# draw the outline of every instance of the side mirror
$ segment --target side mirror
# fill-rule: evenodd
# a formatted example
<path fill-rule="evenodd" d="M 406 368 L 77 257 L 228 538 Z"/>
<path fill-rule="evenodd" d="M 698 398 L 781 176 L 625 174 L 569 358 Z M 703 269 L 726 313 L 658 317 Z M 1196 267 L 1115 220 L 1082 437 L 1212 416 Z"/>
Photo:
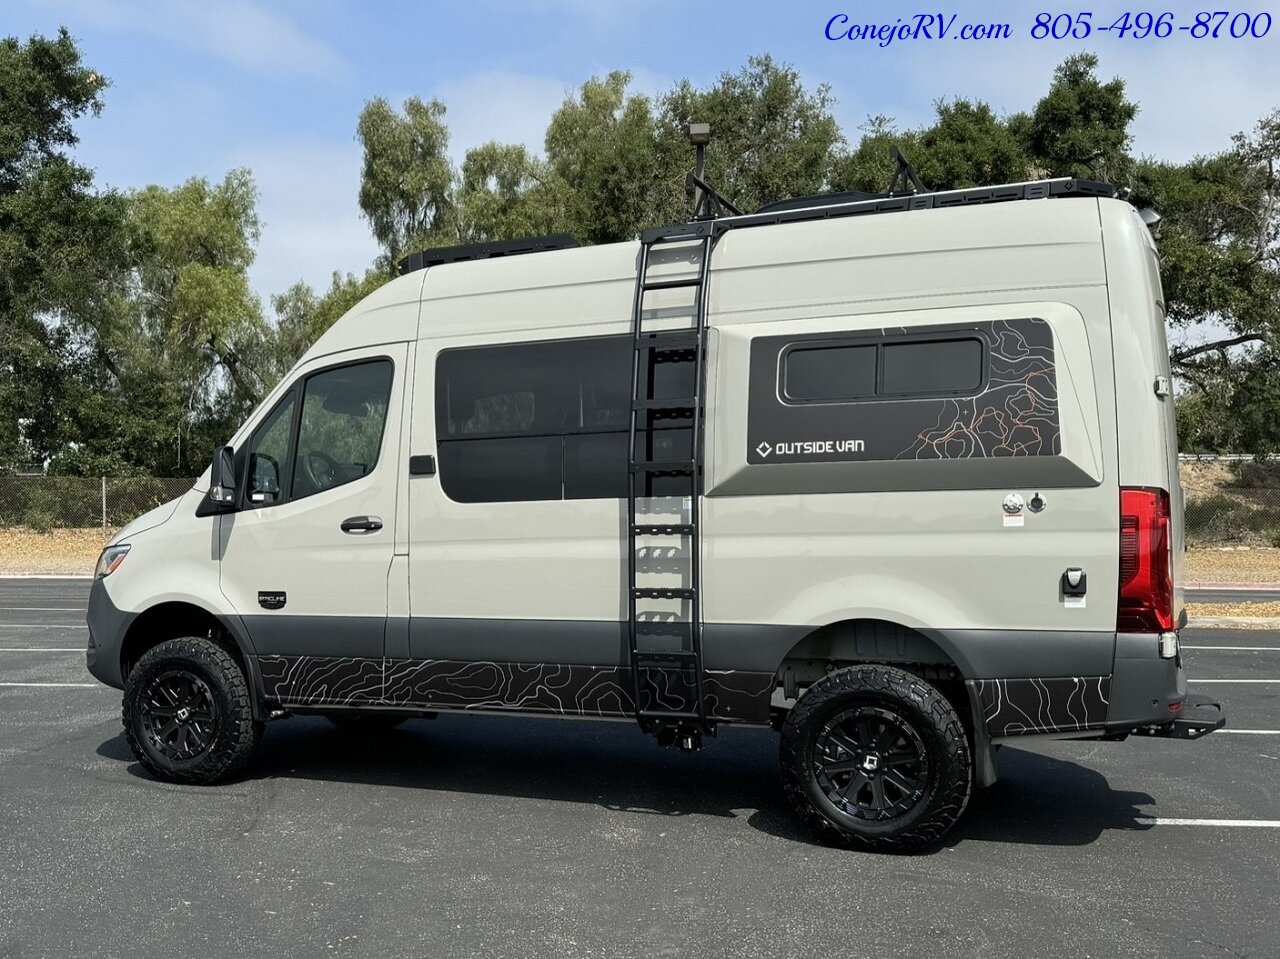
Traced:
<path fill-rule="evenodd" d="M 236 494 L 234 452 L 232 447 L 224 446 L 215 451 L 211 466 L 211 478 L 208 498 L 214 503 L 225 506 L 235 503 Z"/>

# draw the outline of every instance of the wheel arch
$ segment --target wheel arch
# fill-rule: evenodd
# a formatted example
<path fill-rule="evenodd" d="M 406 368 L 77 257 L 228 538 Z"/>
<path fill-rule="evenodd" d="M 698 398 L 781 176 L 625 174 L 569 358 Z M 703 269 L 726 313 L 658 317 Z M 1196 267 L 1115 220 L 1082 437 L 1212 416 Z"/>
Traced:
<path fill-rule="evenodd" d="M 779 669 L 800 662 L 830 662 L 834 663 L 875 662 L 897 665 L 924 665 L 953 668 L 959 678 L 972 678 L 972 667 L 963 653 L 943 635 L 935 631 L 924 631 L 893 621 L 871 618 L 847 618 L 817 627 L 800 638 L 788 651 Z"/>
<path fill-rule="evenodd" d="M 165 641 L 186 636 L 204 636 L 219 642 L 236 660 L 244 672 L 252 691 L 254 718 L 262 719 L 264 694 L 256 656 L 247 636 L 235 618 L 219 615 L 198 604 L 184 600 L 168 600 L 154 605 L 133 617 L 120 644 L 120 676 L 123 681 L 144 653 Z"/>
<path fill-rule="evenodd" d="M 846 618 L 815 628 L 795 642 L 778 667 L 777 676 L 786 697 L 792 699 L 798 697 L 801 686 L 810 685 L 832 670 L 858 664 L 881 664 L 895 666 L 914 674 L 934 685 L 950 702 L 967 728 L 975 760 L 978 784 L 985 786 L 995 782 L 997 775 L 988 731 L 972 680 L 975 675 L 969 658 L 942 632 L 931 630 L 926 631 L 888 620 L 869 618 Z"/>

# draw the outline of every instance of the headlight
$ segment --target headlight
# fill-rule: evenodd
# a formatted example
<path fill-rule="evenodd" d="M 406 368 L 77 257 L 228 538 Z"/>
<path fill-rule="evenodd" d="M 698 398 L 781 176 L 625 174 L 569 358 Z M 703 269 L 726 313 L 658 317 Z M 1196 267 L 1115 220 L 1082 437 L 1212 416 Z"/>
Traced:
<path fill-rule="evenodd" d="M 122 564 L 130 549 L 130 544 L 119 544 L 106 547 L 100 555 L 95 568 L 95 578 L 101 578 L 111 574 Z"/>

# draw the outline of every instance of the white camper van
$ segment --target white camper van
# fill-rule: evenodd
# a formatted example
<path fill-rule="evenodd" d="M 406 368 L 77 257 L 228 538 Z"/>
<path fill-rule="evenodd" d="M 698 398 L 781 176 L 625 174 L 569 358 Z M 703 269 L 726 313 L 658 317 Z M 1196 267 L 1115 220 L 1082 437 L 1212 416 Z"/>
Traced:
<path fill-rule="evenodd" d="M 446 709 L 630 720 L 665 744 L 691 750 L 723 724 L 770 724 L 780 730 L 783 782 L 799 813 L 830 834 L 873 849 L 909 849 L 935 840 L 962 815 L 972 788 L 995 781 L 995 746 L 1022 737 L 1121 739 L 1132 733 L 1196 738 L 1224 723 L 1218 704 L 1188 696 L 1179 653 L 1183 529 L 1163 303 L 1154 245 L 1138 212 L 1100 183 L 1057 180 L 884 198 L 817 197 L 646 232 L 639 241 L 577 249 L 567 236 L 427 251 L 333 325 L 261 404 L 188 494 L 132 522 L 103 552 L 91 593 L 88 666 L 97 678 L 124 691 L 124 729 L 139 760 L 159 778 L 196 784 L 224 780 L 243 769 L 267 721 L 309 712 L 373 730 Z"/>

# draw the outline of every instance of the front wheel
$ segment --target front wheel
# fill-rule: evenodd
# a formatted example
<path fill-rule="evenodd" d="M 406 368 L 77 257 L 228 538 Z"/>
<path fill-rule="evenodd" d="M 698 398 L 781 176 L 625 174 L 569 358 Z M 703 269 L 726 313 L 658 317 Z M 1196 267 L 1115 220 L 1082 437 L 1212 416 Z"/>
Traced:
<path fill-rule="evenodd" d="M 926 681 L 891 666 L 861 665 L 834 671 L 813 685 L 790 712 L 783 726 L 780 745 L 784 790 L 802 817 L 822 832 L 863 848 L 878 851 L 910 851 L 939 839 L 958 819 L 968 803 L 972 779 L 972 760 L 963 724 L 948 700 Z"/>
<path fill-rule="evenodd" d="M 253 719 L 250 688 L 242 668 L 228 651 L 209 638 L 193 637 L 166 641 L 145 652 L 126 679 L 122 718 L 129 746 L 143 766 L 159 779 L 177 783 L 208 784 L 233 777 L 248 762 L 262 736 L 262 723 Z"/>

